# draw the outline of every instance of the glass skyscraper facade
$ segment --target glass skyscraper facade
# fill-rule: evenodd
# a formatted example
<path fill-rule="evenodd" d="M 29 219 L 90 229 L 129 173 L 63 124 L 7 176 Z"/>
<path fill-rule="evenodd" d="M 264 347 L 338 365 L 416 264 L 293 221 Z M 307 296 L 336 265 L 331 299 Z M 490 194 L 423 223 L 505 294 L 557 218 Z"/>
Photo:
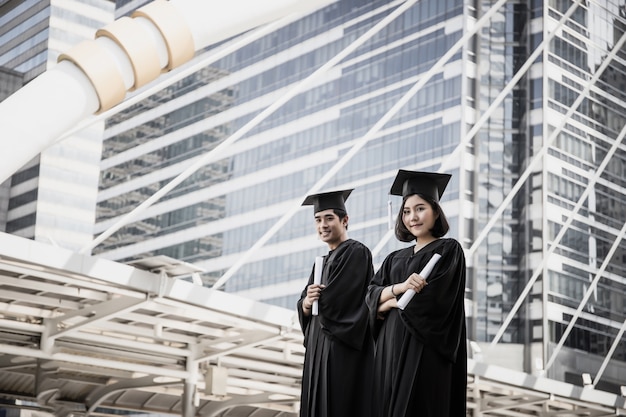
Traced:
<path fill-rule="evenodd" d="M 23 86 L 23 74 L 19 72 L 10 70 L 6 68 L 0 67 L 0 102 Z M 0 184 L 0 230 L 5 230 L 6 228 L 7 218 L 11 192 L 11 181 L 7 180 Z"/>
<path fill-rule="evenodd" d="M 532 291 L 532 300 L 542 300 L 544 314 L 540 316 L 531 310 L 533 341 L 543 340 L 546 354 L 551 357 L 558 342 L 567 347 L 555 357 L 553 372 L 569 382 L 577 381 L 581 372 L 596 373 L 605 358 L 613 358 L 598 385 L 612 391 L 625 380 L 626 342 L 622 339 L 623 325 L 626 321 L 623 235 L 626 216 L 624 185 L 625 176 L 623 138 L 625 131 L 626 117 L 624 89 L 626 85 L 625 58 L 626 3 L 622 1 L 581 2 L 551 42 L 542 57 L 543 74 L 532 74 L 530 81 L 531 109 L 528 155 L 540 146 L 548 147 L 539 169 L 535 170 L 527 193 L 528 207 L 532 210 L 540 198 L 542 212 L 526 218 L 532 224 L 528 252 L 541 252 L 544 261 L 541 285 Z M 531 17 L 547 21 L 561 18 L 573 4 L 567 1 L 550 1 L 541 8 L 530 9 Z M 532 37 L 536 42 L 546 33 L 535 32 Z M 581 359 L 580 351 L 591 354 Z M 536 258 L 529 266 L 539 264 Z M 571 327 L 573 317 L 576 324 Z"/>

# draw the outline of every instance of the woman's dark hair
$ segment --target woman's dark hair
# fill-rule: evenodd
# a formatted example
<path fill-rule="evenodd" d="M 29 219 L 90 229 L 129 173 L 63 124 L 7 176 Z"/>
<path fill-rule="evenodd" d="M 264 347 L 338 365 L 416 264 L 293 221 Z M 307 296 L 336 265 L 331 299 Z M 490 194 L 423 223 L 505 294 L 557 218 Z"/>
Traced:
<path fill-rule="evenodd" d="M 405 242 L 409 242 L 415 240 L 415 236 L 411 234 L 404 224 L 403 217 L 404 206 L 407 199 L 413 195 L 417 195 L 428 203 L 431 207 L 436 216 L 438 215 L 433 227 L 430 231 L 433 236 L 438 238 L 444 236 L 449 230 L 449 224 L 445 215 L 439 203 L 431 198 L 419 193 L 405 196 L 404 195 L 396 221 L 395 228 L 395 234 L 398 240 Z"/>

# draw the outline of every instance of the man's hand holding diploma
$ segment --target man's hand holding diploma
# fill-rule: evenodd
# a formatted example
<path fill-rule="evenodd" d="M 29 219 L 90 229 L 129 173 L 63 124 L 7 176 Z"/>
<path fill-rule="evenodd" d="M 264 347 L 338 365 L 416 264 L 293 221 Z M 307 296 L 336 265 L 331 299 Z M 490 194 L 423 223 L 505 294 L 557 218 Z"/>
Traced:
<path fill-rule="evenodd" d="M 318 299 L 319 299 L 322 289 L 325 288 L 325 285 L 321 284 L 321 280 L 323 265 L 323 256 L 318 256 L 315 261 L 314 272 L 314 278 L 313 283 L 307 287 L 307 291 L 306 296 L 302 303 L 303 310 L 306 315 L 312 314 L 313 315 L 318 315 L 319 313 Z"/>

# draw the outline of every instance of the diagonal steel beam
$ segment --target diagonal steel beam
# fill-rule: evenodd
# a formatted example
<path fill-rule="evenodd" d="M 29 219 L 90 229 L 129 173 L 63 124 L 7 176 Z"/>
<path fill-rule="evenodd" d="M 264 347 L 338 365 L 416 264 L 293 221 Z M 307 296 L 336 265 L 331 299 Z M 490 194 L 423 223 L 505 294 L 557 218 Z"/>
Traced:
<path fill-rule="evenodd" d="M 206 362 L 223 356 L 232 354 L 246 349 L 250 347 L 254 347 L 264 343 L 268 343 L 282 339 L 283 335 L 268 335 L 262 332 L 258 332 L 250 335 L 244 335 L 245 339 L 238 344 L 229 348 L 207 354 L 202 354 L 192 360 L 198 363 Z M 217 340 L 211 343 L 216 344 L 222 342 L 221 340 Z M 204 343 L 197 347 L 201 349 L 204 345 Z"/>
<path fill-rule="evenodd" d="M 626 234 L 626 221 L 617 236 L 602 264 L 586 292 L 569 324 L 563 334 L 545 367 L 546 371 L 552 366 L 560 350 L 563 346 L 587 302 L 594 291 L 597 284 L 610 262 L 613 256 Z"/>
<path fill-rule="evenodd" d="M 40 349 L 36 349 L 29 347 L 23 347 L 7 344 L 0 344 L 0 350 L 3 354 L 8 355 L 52 361 L 65 362 L 93 367 L 94 363 L 94 356 L 86 356 L 81 354 L 77 354 L 58 352 L 51 353 Z M 98 358 L 98 366 L 102 368 L 140 373 L 150 374 L 182 379 L 187 379 L 190 374 L 186 371 L 163 366 L 147 365 L 137 363 L 133 363 L 126 360 L 113 360 L 102 358 Z"/>
<path fill-rule="evenodd" d="M 19 138 L 23 145 L 15 148 L 12 141 L 0 141 L 0 153 L 12 155 L 0 168 L 0 177 L 3 181 L 36 155 L 54 144 L 64 132 L 93 113 L 106 110 L 123 101 L 128 91 L 139 88 L 192 58 L 196 51 L 297 11 L 316 9 L 328 5 L 327 0 L 312 0 L 305 2 L 294 0 L 274 1 L 265 3 L 241 0 L 224 2 L 219 14 L 212 13 L 213 3 L 201 0 L 177 0 L 173 1 L 153 1 L 140 8 L 130 16 L 124 16 L 95 32 L 93 41 L 85 40 L 59 56 L 57 65 L 44 72 L 0 103 L 0 136 Z M 26 123 L 33 118 L 39 123 Z"/>
<path fill-rule="evenodd" d="M 594 380 L 593 381 L 593 388 L 597 385 L 601 378 L 609 362 L 622 339 L 623 335 L 626 330 L 626 318 L 622 324 L 619 331 L 606 356 L 602 363 Z"/>
<path fill-rule="evenodd" d="M 220 415 L 224 415 L 224 411 L 238 406 L 265 403 L 279 403 L 281 400 L 272 399 L 272 393 L 262 393 L 260 394 L 254 394 L 247 396 L 234 397 L 223 401 L 215 401 L 207 402 L 204 406 L 197 410 L 197 415 L 204 417 L 215 417 Z M 286 398 L 282 401 L 289 402 L 293 401 L 292 398 Z"/>
<path fill-rule="evenodd" d="M 68 333 L 77 331 L 93 323 L 102 321 L 138 308 L 147 300 L 142 299 L 119 297 L 95 305 L 87 306 L 78 310 L 74 310 L 63 315 L 44 320 L 47 331 L 46 339 L 50 342 Z M 83 318 L 80 321 L 72 325 L 68 323 L 74 318 Z M 60 324 L 66 322 L 64 328 L 61 328 Z"/>

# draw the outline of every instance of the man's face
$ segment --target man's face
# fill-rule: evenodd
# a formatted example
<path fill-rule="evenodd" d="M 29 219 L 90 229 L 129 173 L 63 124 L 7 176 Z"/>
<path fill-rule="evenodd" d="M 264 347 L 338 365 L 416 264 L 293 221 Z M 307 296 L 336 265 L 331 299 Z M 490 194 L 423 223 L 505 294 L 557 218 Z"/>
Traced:
<path fill-rule="evenodd" d="M 340 243 L 346 239 L 346 227 L 348 219 L 346 215 L 341 221 L 338 216 L 334 213 L 332 209 L 328 209 L 315 213 L 316 230 L 321 240 L 329 245 L 331 250 L 336 248 Z"/>

